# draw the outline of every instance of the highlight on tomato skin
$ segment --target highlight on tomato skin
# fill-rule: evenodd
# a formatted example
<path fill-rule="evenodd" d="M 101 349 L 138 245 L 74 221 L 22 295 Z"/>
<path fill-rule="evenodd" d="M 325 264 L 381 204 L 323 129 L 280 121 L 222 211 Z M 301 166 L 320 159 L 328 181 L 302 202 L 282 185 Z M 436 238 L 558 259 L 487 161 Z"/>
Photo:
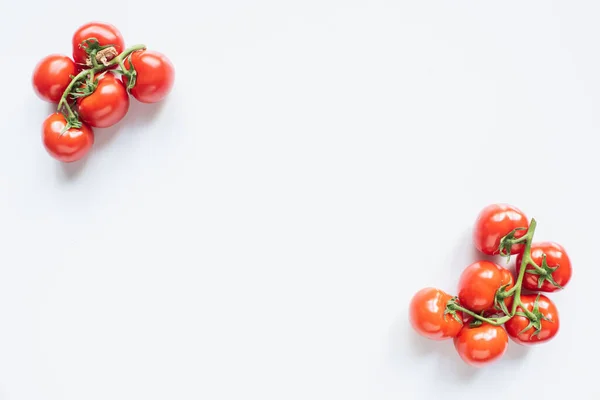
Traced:
<path fill-rule="evenodd" d="M 409 320 L 411 325 L 416 332 L 423 336 L 433 340 L 445 340 L 456 336 L 460 331 L 463 325 L 462 320 L 462 313 L 456 312 L 456 319 L 453 315 L 445 313 L 447 304 L 453 297 L 441 290 L 436 288 L 429 287 L 419 290 L 412 298 L 409 307 Z"/>
<path fill-rule="evenodd" d="M 547 342 L 553 338 L 558 334 L 560 327 L 560 319 L 557 307 L 548 297 L 542 294 L 525 294 L 521 296 L 522 306 L 517 307 L 517 312 L 523 312 L 523 307 L 532 312 L 538 315 L 539 326 L 534 324 L 526 317 L 519 315 L 514 316 L 504 324 L 510 338 L 516 343 L 523 345 L 533 345 Z"/>
<path fill-rule="evenodd" d="M 545 256 L 547 268 L 555 269 L 548 278 L 529 271 L 535 268 L 527 266 L 524 276 L 523 283 L 523 288 L 531 291 L 552 292 L 556 292 L 562 290 L 570 282 L 572 275 L 572 270 L 571 261 L 564 247 L 557 243 L 553 242 L 541 242 L 531 244 L 531 257 L 538 267 L 542 267 L 544 255 Z M 517 274 L 519 273 L 522 261 L 522 254 L 518 254 L 516 262 Z M 543 285 L 539 286 L 540 280 Z"/>
<path fill-rule="evenodd" d="M 478 215 L 475 224 L 473 232 L 473 241 L 476 248 L 481 252 L 487 255 L 496 255 L 501 254 L 499 250 L 501 239 L 517 228 L 525 228 L 515 233 L 515 239 L 524 236 L 529 225 L 529 221 L 525 215 L 520 209 L 508 204 L 499 203 L 486 206 Z M 511 254 L 517 254 L 523 250 L 523 244 L 512 245 Z"/>
<path fill-rule="evenodd" d="M 34 69 L 32 76 L 32 85 L 37 96 L 41 99 L 48 102 L 57 104 L 60 100 L 64 92 L 71 81 L 71 76 L 76 74 L 76 66 L 72 59 L 65 55 L 59 54 L 51 54 L 40 60 Z"/>
<path fill-rule="evenodd" d="M 470 310 L 478 313 L 485 311 L 502 311 L 495 306 L 496 293 L 502 287 L 506 286 L 504 290 L 510 290 L 514 285 L 514 280 L 509 270 L 490 261 L 482 260 L 471 264 L 464 269 L 459 279 L 458 290 L 458 296 L 460 304 Z M 512 305 L 512 297 L 504 298 L 504 302 L 507 308 Z"/>
<path fill-rule="evenodd" d="M 93 145 L 94 141 L 94 137 L 93 130 L 85 124 L 78 128 L 71 128 L 62 133 L 67 123 L 63 114 L 56 112 L 47 117 L 42 126 L 42 138 L 43 144 L 47 152 L 54 158 L 62 162 L 68 163 L 77 161 L 83 158 L 89 152 Z"/>
<path fill-rule="evenodd" d="M 500 359 L 505 353 L 508 347 L 508 334 L 502 326 L 495 326 L 484 322 L 480 326 L 472 327 L 467 324 L 463 327 L 457 336 L 453 340 L 455 348 L 462 360 L 469 365 L 476 367 L 480 367 L 488 365 Z"/>

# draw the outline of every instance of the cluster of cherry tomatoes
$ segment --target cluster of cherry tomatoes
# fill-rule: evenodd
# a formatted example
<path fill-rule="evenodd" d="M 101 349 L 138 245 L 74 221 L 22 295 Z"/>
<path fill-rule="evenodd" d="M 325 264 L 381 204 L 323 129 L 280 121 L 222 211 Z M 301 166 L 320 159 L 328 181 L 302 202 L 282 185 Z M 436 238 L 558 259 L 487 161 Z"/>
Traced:
<path fill-rule="evenodd" d="M 478 215 L 473 232 L 473 243 L 480 252 L 488 256 L 516 257 L 516 266 L 514 272 L 492 261 L 480 260 L 466 267 L 460 277 L 456 297 L 442 290 L 430 287 L 422 289 L 413 296 L 409 308 L 410 325 L 420 334 L 434 340 L 452 339 L 459 356 L 468 364 L 475 366 L 487 365 L 499 359 L 507 350 L 509 339 L 521 345 L 545 343 L 557 335 L 560 324 L 558 310 L 553 301 L 544 294 L 561 290 L 568 284 L 572 275 L 571 261 L 562 245 L 552 242 L 533 242 L 533 236 L 537 223 L 534 218 L 529 222 L 524 213 L 516 207 L 505 204 L 493 204 L 484 208 Z"/>
<path fill-rule="evenodd" d="M 57 105 L 57 111 L 46 118 L 42 126 L 42 137 L 44 146 L 50 155 L 63 162 L 71 162 L 79 160 L 89 152 L 94 142 L 94 133 L 92 128 L 107 128 L 116 124 L 124 118 L 130 107 L 130 95 L 142 103 L 154 103 L 162 100 L 169 94 L 174 83 L 174 67 L 168 58 L 161 53 L 148 49 L 143 45 L 137 45 L 126 49 L 123 37 L 118 29 L 112 25 L 100 22 L 90 22 L 78 28 L 72 38 L 72 58 L 62 54 L 52 54 L 42 59 L 36 66 L 33 73 L 32 82 L 35 93 L 42 99 Z"/>

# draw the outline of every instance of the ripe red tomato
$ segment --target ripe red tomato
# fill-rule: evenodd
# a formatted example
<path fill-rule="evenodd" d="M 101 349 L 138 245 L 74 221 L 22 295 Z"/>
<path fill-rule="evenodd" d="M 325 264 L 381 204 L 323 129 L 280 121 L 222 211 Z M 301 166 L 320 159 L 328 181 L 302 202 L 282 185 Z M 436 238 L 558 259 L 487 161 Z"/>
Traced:
<path fill-rule="evenodd" d="M 495 326 L 485 323 L 476 327 L 470 327 L 467 323 L 460 332 L 454 339 L 454 345 L 459 355 L 467 364 L 478 367 L 490 364 L 503 356 L 508 347 L 508 337 L 505 329 L 501 326 Z"/>
<path fill-rule="evenodd" d="M 155 103 L 165 98 L 170 92 L 173 86 L 175 74 L 173 65 L 167 57 L 159 52 L 147 50 L 140 50 L 132 53 L 130 57 L 127 57 L 124 64 L 128 70 L 132 63 L 136 73 L 135 85 L 130 91 L 133 97 L 139 101 L 145 103 Z M 123 75 L 123 80 L 127 86 L 129 81 L 126 75 Z"/>
<path fill-rule="evenodd" d="M 504 324 L 509 336 L 517 343 L 524 345 L 529 345 L 546 342 L 556 336 L 560 327 L 559 315 L 555 304 L 545 295 L 539 294 L 539 299 L 536 299 L 538 295 L 533 294 L 521 295 L 521 301 L 524 308 L 534 313 L 537 317 L 537 322 L 533 323 L 526 317 L 520 315 L 516 315 Z M 523 312 L 522 306 L 518 306 L 517 312 Z"/>
<path fill-rule="evenodd" d="M 457 335 L 463 326 L 462 321 L 462 313 L 458 312 L 456 314 L 460 321 L 450 314 L 445 314 L 446 306 L 448 302 L 453 297 L 441 290 L 433 288 L 424 288 L 417 292 L 412 299 L 409 308 L 409 319 L 412 326 L 420 335 L 435 340 L 443 340 L 451 338 Z"/>
<path fill-rule="evenodd" d="M 58 160 L 64 162 L 73 162 L 81 159 L 89 152 L 94 142 L 94 135 L 92 129 L 84 124 L 79 128 L 69 128 L 66 132 L 61 133 L 67 123 L 64 116 L 60 113 L 52 113 L 44 122 L 42 126 L 42 137 L 44 145 L 49 154 Z"/>
<path fill-rule="evenodd" d="M 516 228 L 529 228 L 529 223 L 523 212 L 515 207 L 505 204 L 495 204 L 485 207 L 479 214 L 476 221 L 473 233 L 473 240 L 477 249 L 483 253 L 489 255 L 499 255 L 499 247 L 501 239 Z M 518 254 L 522 249 L 524 244 L 512 245 L 511 254 Z M 516 231 L 515 238 L 519 238 L 526 234 L 526 230 Z"/>
<path fill-rule="evenodd" d="M 479 261 L 473 263 L 463 270 L 459 280 L 458 289 L 458 293 L 459 303 L 466 308 L 477 313 L 484 311 L 494 310 L 496 294 L 498 290 L 504 285 L 508 285 L 505 290 L 508 290 L 514 286 L 512 274 L 507 269 L 489 261 Z M 508 308 L 512 303 L 512 297 L 503 299 Z"/>
<path fill-rule="evenodd" d="M 108 72 L 98 77 L 98 85 L 92 94 L 77 99 L 78 110 L 81 120 L 93 127 L 105 128 L 114 125 L 124 118 L 128 111 L 130 103 L 129 96 L 122 81 L 116 77 L 112 73 Z"/>
<path fill-rule="evenodd" d="M 119 30 L 114 26 L 110 24 L 99 22 L 90 22 L 83 25 L 77 29 L 72 38 L 73 56 L 75 63 L 80 64 L 85 64 L 88 56 L 85 49 L 80 46 L 86 39 L 96 38 L 100 46 L 112 45 L 119 54 L 123 51 L 125 47 L 124 40 Z"/>
<path fill-rule="evenodd" d="M 550 280 L 538 274 L 527 272 L 534 269 L 529 266 L 525 271 L 523 283 L 523 287 L 532 291 L 555 292 L 565 287 L 570 280 L 572 275 L 572 269 L 570 260 L 564 248 L 559 244 L 552 242 L 542 242 L 540 243 L 533 243 L 531 247 L 531 257 L 536 264 L 541 267 L 543 255 L 546 254 L 546 264 L 550 269 L 557 268 L 550 275 Z M 517 255 L 517 273 L 519 273 L 522 260 L 522 254 Z M 542 287 L 538 285 L 540 278 L 542 282 Z M 553 285 L 552 280 L 558 285 Z"/>
<path fill-rule="evenodd" d="M 52 54 L 42 59 L 35 67 L 32 78 L 32 82 L 35 93 L 43 100 L 53 103 L 58 103 L 67 87 L 71 81 L 71 75 L 76 75 L 76 68 L 74 63 L 68 56 L 57 54 Z"/>

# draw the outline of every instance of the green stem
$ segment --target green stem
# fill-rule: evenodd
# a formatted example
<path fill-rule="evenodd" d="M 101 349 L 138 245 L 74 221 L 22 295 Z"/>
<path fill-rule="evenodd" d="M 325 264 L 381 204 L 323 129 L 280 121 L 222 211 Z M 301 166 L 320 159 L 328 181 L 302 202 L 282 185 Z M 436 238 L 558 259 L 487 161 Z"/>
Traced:
<path fill-rule="evenodd" d="M 514 294 L 516 290 L 516 286 L 513 286 L 513 287 L 505 292 L 506 296 L 506 297 L 504 298 L 509 297 Z"/>
<path fill-rule="evenodd" d="M 524 237 L 527 237 L 525 244 L 518 277 L 515 286 L 515 292 L 511 312 L 511 318 L 515 314 L 518 307 L 522 305 L 521 296 L 522 285 L 526 269 L 529 264 L 533 263 L 533 260 L 531 256 L 531 247 L 537 223 L 535 219 L 532 219 L 528 230 Z M 526 307 L 521 307 L 524 313 L 529 317 L 535 320 L 536 318 L 533 313 L 526 309 Z"/>
<path fill-rule="evenodd" d="M 518 277 L 514 287 L 507 291 L 508 295 L 514 295 L 511 310 L 509 314 L 499 318 L 487 318 L 463 307 L 453 301 L 446 306 L 453 311 L 460 311 L 465 314 L 469 315 L 476 319 L 492 325 L 498 326 L 503 324 L 512 318 L 517 313 L 517 309 L 520 305 L 524 314 L 534 322 L 538 319 L 536 315 L 522 306 L 521 296 L 522 286 L 526 269 L 528 265 L 535 264 L 531 256 L 531 248 L 534 234 L 537 224 L 536 220 L 532 219 L 525 235 L 517 239 L 511 239 L 510 248 L 516 243 L 525 243 Z"/>
<path fill-rule="evenodd" d="M 480 315 L 457 304 L 450 305 L 451 310 L 460 311 L 465 314 L 469 315 L 488 324 L 497 326 L 501 325 L 511 318 L 507 316 L 500 318 L 487 318 Z"/>
<path fill-rule="evenodd" d="M 58 104 L 57 108 L 58 112 L 62 112 L 63 108 L 68 113 L 65 116 L 67 120 L 76 126 L 79 121 L 76 115 L 69 104 L 68 99 L 74 87 L 81 82 L 89 75 L 93 76 L 93 75 L 108 69 L 117 64 L 121 66 L 123 65 L 123 60 L 132 53 L 139 50 L 143 50 L 147 47 L 141 43 L 130 47 L 124 51 L 105 65 L 97 63 L 92 60 L 94 64 L 93 68 L 86 69 L 82 71 L 72 79 L 70 83 L 65 90 Z"/>

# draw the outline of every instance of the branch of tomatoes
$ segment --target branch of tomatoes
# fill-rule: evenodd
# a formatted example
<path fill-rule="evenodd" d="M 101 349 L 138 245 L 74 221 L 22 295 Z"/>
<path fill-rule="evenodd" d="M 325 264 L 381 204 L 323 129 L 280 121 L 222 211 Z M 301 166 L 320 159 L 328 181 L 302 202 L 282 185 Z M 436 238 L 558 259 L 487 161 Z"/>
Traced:
<path fill-rule="evenodd" d="M 442 340 L 453 338 L 455 348 L 462 359 L 469 364 L 476 366 L 486 365 L 500 358 L 506 352 L 509 337 L 518 344 L 527 345 L 546 342 L 556 336 L 559 328 L 559 316 L 555 304 L 543 292 L 554 292 L 563 289 L 571 279 L 572 272 L 570 259 L 562 246 L 553 242 L 534 242 L 534 235 L 537 225 L 536 219 L 528 220 L 523 212 L 515 207 L 505 204 L 493 204 L 484 208 L 479 214 L 473 230 L 474 245 L 484 255 L 508 258 L 516 254 L 516 282 L 510 269 L 488 260 L 479 260 L 466 267 L 459 278 L 458 295 L 453 296 L 437 288 L 425 288 L 414 294 L 409 307 L 411 324 L 418 333 L 431 339 Z"/>
<path fill-rule="evenodd" d="M 42 126 L 43 144 L 50 155 L 63 162 L 71 162 L 79 160 L 88 153 L 94 142 L 94 128 L 106 128 L 116 124 L 124 118 L 130 107 L 130 96 L 142 103 L 155 103 L 164 99 L 170 92 L 174 84 L 175 71 L 172 63 L 165 55 L 156 51 L 147 49 L 145 45 L 138 45 L 125 48 L 125 42 L 119 30 L 112 25 L 100 22 L 90 22 L 79 27 L 72 36 L 72 57 L 59 54 L 52 54 L 42 59 L 35 67 L 32 79 L 34 91 L 42 99 L 57 105 L 57 111 L 46 118 Z"/>
<path fill-rule="evenodd" d="M 146 46 L 142 44 L 132 46 L 110 60 L 107 59 L 107 54 L 114 54 L 115 45 L 101 46 L 96 38 L 85 39 L 82 45 L 88 53 L 91 67 L 83 70 L 71 79 L 71 81 L 64 91 L 58 103 L 57 111 L 63 113 L 67 122 L 61 133 L 65 132 L 72 127 L 79 128 L 83 125 L 78 114 L 73 111 L 70 102 L 89 96 L 94 93 L 98 85 L 98 79 L 97 74 L 119 65 L 122 69 L 118 71 L 128 77 L 130 82 L 135 82 L 135 70 L 125 68 L 124 63 L 125 58 L 129 57 L 134 52 L 140 50 L 145 50 Z M 98 62 L 96 57 L 99 52 L 113 48 L 113 52 L 105 53 L 101 58 L 102 62 Z M 132 89 L 130 88 L 128 84 L 128 90 Z"/>

